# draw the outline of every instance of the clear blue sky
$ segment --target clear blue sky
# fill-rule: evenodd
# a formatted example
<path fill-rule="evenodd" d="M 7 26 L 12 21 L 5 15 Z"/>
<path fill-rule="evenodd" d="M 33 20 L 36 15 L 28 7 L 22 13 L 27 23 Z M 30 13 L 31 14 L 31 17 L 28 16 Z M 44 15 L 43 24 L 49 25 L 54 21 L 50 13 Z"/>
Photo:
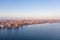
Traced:
<path fill-rule="evenodd" d="M 0 0 L 0 17 L 60 17 L 60 0 Z"/>

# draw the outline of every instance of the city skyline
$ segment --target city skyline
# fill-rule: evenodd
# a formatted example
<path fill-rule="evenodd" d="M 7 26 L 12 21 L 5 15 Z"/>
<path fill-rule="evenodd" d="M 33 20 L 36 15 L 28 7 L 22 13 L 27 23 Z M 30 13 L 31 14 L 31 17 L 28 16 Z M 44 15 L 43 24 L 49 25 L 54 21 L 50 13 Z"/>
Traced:
<path fill-rule="evenodd" d="M 60 18 L 60 0 L 0 0 L 0 17 L 15 17 L 28 18 Z"/>

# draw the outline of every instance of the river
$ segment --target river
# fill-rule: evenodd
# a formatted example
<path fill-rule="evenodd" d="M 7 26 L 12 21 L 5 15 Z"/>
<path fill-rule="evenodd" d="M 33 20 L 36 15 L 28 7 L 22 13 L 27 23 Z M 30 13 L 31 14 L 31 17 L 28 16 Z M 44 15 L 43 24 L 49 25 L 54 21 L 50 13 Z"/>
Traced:
<path fill-rule="evenodd" d="M 53 23 L 49 24 L 51 23 L 48 23 L 44 24 L 39 24 L 31 25 L 23 26 L 17 29 L 14 29 L 14 28 L 7 30 L 9 29 L 0 29 L 0 40 L 60 40 L 60 23 Z"/>

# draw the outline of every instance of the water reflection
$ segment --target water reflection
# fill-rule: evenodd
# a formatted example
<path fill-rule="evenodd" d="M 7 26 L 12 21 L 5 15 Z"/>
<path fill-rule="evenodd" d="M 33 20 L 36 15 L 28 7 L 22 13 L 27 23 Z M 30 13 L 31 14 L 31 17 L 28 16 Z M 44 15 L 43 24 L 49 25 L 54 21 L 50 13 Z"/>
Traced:
<path fill-rule="evenodd" d="M 25 26 L 27 25 L 16 27 L 15 29 L 14 27 L 10 28 L 0 28 L 0 37 L 5 38 L 9 38 L 12 39 L 10 38 L 19 39 L 17 38 L 24 39 L 32 39 L 30 38 L 37 39 L 58 39 L 59 38 L 60 40 L 60 24 L 41 24 L 37 25 L 31 25 Z"/>
<path fill-rule="evenodd" d="M 21 29 L 22 30 L 23 29 L 23 25 L 22 25 L 18 27 L 8 27 L 0 28 L 0 31 L 5 31 L 5 29 L 9 31 L 12 31 L 12 29 L 17 30 Z M 27 26 L 26 24 L 25 26 Z"/>
<path fill-rule="evenodd" d="M 4 28 L 0 28 L 0 31 L 4 31 L 6 29 Z"/>
<path fill-rule="evenodd" d="M 12 31 L 12 28 L 5 28 L 9 31 Z"/>

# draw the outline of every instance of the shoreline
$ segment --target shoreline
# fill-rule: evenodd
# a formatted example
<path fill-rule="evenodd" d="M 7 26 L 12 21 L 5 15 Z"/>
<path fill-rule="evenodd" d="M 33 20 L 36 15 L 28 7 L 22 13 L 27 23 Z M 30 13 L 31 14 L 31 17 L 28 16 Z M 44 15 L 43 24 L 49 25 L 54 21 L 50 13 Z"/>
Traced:
<path fill-rule="evenodd" d="M 60 20 L 56 20 L 50 19 L 52 20 L 0 20 L 0 28 L 3 28 L 1 29 L 6 28 L 12 28 L 10 27 L 18 28 L 25 25 L 27 26 L 28 25 L 38 24 L 51 23 L 60 23 Z"/>

